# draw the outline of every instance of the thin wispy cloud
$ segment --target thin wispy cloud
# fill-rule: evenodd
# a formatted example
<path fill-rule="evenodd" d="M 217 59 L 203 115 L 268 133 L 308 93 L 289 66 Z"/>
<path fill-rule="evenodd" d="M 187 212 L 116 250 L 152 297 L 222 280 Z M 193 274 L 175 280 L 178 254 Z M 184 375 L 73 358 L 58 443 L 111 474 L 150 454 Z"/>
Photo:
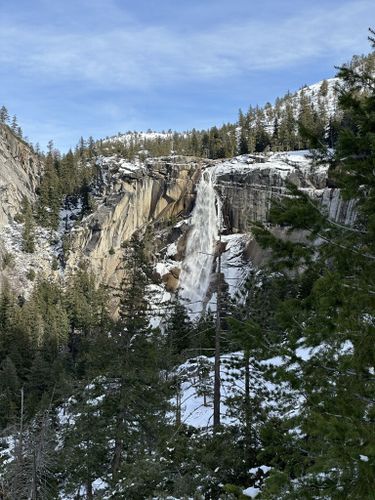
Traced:
<path fill-rule="evenodd" d="M 203 30 L 180 34 L 175 30 L 162 26 L 143 26 L 129 21 L 120 29 L 83 29 L 83 33 L 71 32 L 55 32 L 47 27 L 37 32 L 30 26 L 24 25 L 0 26 L 0 64 L 13 65 L 16 71 L 30 77 L 39 75 L 52 81 L 58 80 L 83 81 L 99 86 L 143 87 L 170 84 L 174 82 L 208 80 L 220 77 L 224 79 L 254 71 L 287 67 L 307 58 L 314 58 L 327 52 L 340 54 L 349 48 L 357 49 L 363 46 L 364 34 L 362 30 L 363 17 L 368 12 L 375 12 L 374 3 L 366 0 L 349 2 L 332 10 L 323 9 L 318 11 L 309 10 L 282 21 L 258 22 L 253 20 L 243 21 L 230 25 L 210 26 Z"/>
<path fill-rule="evenodd" d="M 238 108 L 272 101 L 277 96 L 334 74 L 334 66 L 349 59 L 353 54 L 368 51 L 367 29 L 375 17 L 375 2 L 371 0 L 315 0 L 313 4 L 305 0 L 263 0 L 259 3 L 246 0 L 191 0 L 182 4 L 171 0 L 161 0 L 156 3 L 145 0 L 55 0 L 15 0 L 0 4 L 0 103 L 8 106 L 11 112 L 18 115 L 27 135 L 34 141 L 47 142 L 47 137 L 54 137 L 62 150 L 74 145 L 80 135 L 100 137 L 130 129 L 185 129 L 206 127 L 235 119 Z"/>

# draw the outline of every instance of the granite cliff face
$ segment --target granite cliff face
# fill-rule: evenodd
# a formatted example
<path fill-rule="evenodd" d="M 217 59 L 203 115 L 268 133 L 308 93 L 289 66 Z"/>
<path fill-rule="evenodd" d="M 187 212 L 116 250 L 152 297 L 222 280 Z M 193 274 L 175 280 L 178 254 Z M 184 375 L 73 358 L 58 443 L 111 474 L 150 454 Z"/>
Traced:
<path fill-rule="evenodd" d="M 318 200 L 332 219 L 338 222 L 350 224 L 355 216 L 353 202 L 344 202 L 341 198 L 339 189 L 329 188 L 327 166 L 314 167 L 304 153 L 308 152 L 294 152 L 290 153 L 278 153 L 265 156 L 261 155 L 247 155 L 220 162 L 216 168 L 216 178 L 217 190 L 221 198 L 224 221 L 224 226 L 232 233 L 246 232 L 250 230 L 252 222 L 266 222 L 272 199 L 278 197 L 288 195 L 287 183 L 293 184 L 304 190 L 308 191 L 311 197 Z"/>
<path fill-rule="evenodd" d="M 31 204 L 35 202 L 37 197 L 37 189 L 43 174 L 44 166 L 42 161 L 31 149 L 27 144 L 13 133 L 8 126 L 0 124 L 0 292 L 4 283 L 8 282 L 16 292 L 23 296 L 27 296 L 32 287 L 32 282 L 26 277 L 31 268 L 34 273 L 51 274 L 52 253 L 49 244 L 43 236 L 44 231 L 40 228 L 36 228 L 37 252 L 33 254 L 22 253 L 22 225 L 14 221 L 15 215 L 20 212 L 22 199 L 26 198 Z"/>
<path fill-rule="evenodd" d="M 2 260 L 0 273 L 8 278 L 20 293 L 25 295 L 32 285 L 25 277 L 29 269 L 62 278 L 76 270 L 79 265 L 86 264 L 94 273 L 98 282 L 116 287 L 122 279 L 122 245 L 137 231 L 148 234 L 150 252 L 156 265 L 156 272 L 168 291 L 174 291 L 179 285 L 179 278 L 189 251 L 189 236 L 194 233 L 197 242 L 204 239 L 208 230 L 208 221 L 212 219 L 212 207 L 218 206 L 219 231 L 223 232 L 222 243 L 213 242 L 212 253 L 223 252 L 223 261 L 228 263 L 229 273 L 244 277 L 243 269 L 248 265 L 261 265 L 267 256 L 251 236 L 251 224 L 255 221 L 265 222 L 273 198 L 287 195 L 287 183 L 292 182 L 318 200 L 331 218 L 338 222 L 349 224 L 353 222 L 355 215 L 353 202 L 342 202 L 339 190 L 327 187 L 327 168 L 314 168 L 302 152 L 241 156 L 227 160 L 210 160 L 181 156 L 152 158 L 130 162 L 118 156 L 97 158 L 98 175 L 91 188 L 94 205 L 93 213 L 79 220 L 79 207 L 65 207 L 61 212 L 60 230 L 54 236 L 54 246 L 50 243 L 51 235 L 41 228 L 37 228 L 37 248 L 34 254 L 23 254 L 21 246 L 22 225 L 13 221 L 24 196 L 32 202 L 36 200 L 36 192 L 43 170 L 42 163 L 26 144 L 18 138 L 6 126 L 0 126 L 0 256 Z M 197 193 L 205 171 L 209 171 L 211 208 L 206 220 L 204 213 L 205 202 L 204 197 L 196 204 Z M 51 264 L 53 259 L 60 259 L 62 266 L 59 272 L 52 272 Z M 13 255 L 13 266 L 4 266 L 5 255 Z M 67 244 L 68 250 L 63 257 L 60 252 L 62 238 Z M 197 257 L 188 261 L 197 263 L 203 259 L 198 251 Z M 194 206 L 201 211 L 199 218 L 193 215 Z M 282 228 L 273 228 L 283 238 L 285 232 Z M 214 267 L 215 259 L 210 265 Z"/>
<path fill-rule="evenodd" d="M 0 124 L 0 227 L 12 220 L 20 208 L 22 198 L 26 197 L 30 202 L 34 202 L 36 198 L 36 190 L 39 184 L 43 170 L 43 165 L 38 156 L 34 154 L 28 145 L 19 138 L 5 125 Z"/>
<path fill-rule="evenodd" d="M 179 217 L 188 216 L 194 203 L 194 191 L 202 166 L 202 161 L 195 158 L 176 157 L 151 159 L 144 162 L 130 163 L 118 157 L 99 158 L 100 180 L 95 189 L 96 210 L 79 224 L 75 225 L 70 235 L 70 250 L 66 268 L 73 270 L 79 263 L 87 262 L 101 282 L 116 284 L 121 278 L 122 243 L 130 239 L 135 232 L 150 227 L 160 227 Z"/>
<path fill-rule="evenodd" d="M 261 265 L 269 255 L 257 245 L 251 234 L 251 224 L 255 221 L 266 222 L 272 198 L 288 195 L 287 183 L 292 183 L 309 192 L 312 197 L 319 200 L 324 209 L 335 220 L 341 223 L 350 223 L 354 216 L 353 203 L 342 202 L 339 190 L 327 188 L 327 171 L 325 167 L 314 168 L 303 152 L 263 155 L 246 155 L 223 161 L 202 160 L 190 157 L 168 157 L 129 162 L 119 157 L 102 158 L 98 159 L 99 181 L 94 191 L 97 208 L 93 213 L 73 226 L 70 236 L 70 249 L 66 269 L 70 272 L 85 261 L 100 281 L 116 287 L 122 277 L 122 243 L 129 240 L 136 231 L 144 232 L 148 228 L 151 232 L 151 243 L 152 253 L 156 261 L 162 259 L 165 264 L 158 267 L 157 273 L 169 291 L 174 291 L 179 285 L 179 277 L 189 250 L 189 236 L 194 232 L 198 241 L 205 238 L 212 215 L 191 217 L 192 210 L 196 205 L 198 186 L 205 171 L 211 171 L 221 214 L 221 229 L 227 235 L 242 235 L 237 243 L 227 241 L 221 247 L 221 251 L 238 250 L 240 241 L 244 259 L 236 261 L 241 268 L 249 261 L 256 265 Z M 286 231 L 281 228 L 273 228 L 280 237 L 286 237 Z M 202 254 L 198 255 L 189 261 L 202 262 Z M 200 200 L 199 211 L 204 210 L 204 200 Z M 211 250 L 216 254 L 220 246 L 216 246 Z M 223 257 L 229 261 L 233 258 L 228 254 Z M 196 220 L 200 220 L 200 228 L 196 228 Z M 292 238 L 304 237 L 294 234 Z"/>
<path fill-rule="evenodd" d="M 175 246 L 176 254 L 159 265 L 160 274 L 167 285 L 174 284 L 178 286 L 172 279 L 180 271 L 180 297 L 193 297 L 192 303 L 209 305 L 215 290 L 215 271 L 217 263 L 216 257 L 220 253 L 222 257 L 224 278 L 230 291 L 236 289 L 245 278 L 251 267 L 263 265 L 270 258 L 270 253 L 261 248 L 251 234 L 251 230 L 253 222 L 267 222 L 269 210 L 273 199 L 289 195 L 287 184 L 292 183 L 308 193 L 331 219 L 342 224 L 351 224 L 355 217 L 354 203 L 342 201 L 339 190 L 327 187 L 328 172 L 326 166 L 314 167 L 302 152 L 262 155 L 245 155 L 223 161 L 217 161 L 205 166 L 207 173 L 202 175 L 198 187 L 198 196 L 187 231 L 182 235 Z M 302 231 L 295 231 L 291 234 L 284 227 L 270 227 L 271 231 L 280 238 L 296 241 L 306 241 L 306 234 Z M 216 197 L 217 217 L 213 217 L 213 197 Z M 204 192 L 205 199 L 201 199 Z"/>

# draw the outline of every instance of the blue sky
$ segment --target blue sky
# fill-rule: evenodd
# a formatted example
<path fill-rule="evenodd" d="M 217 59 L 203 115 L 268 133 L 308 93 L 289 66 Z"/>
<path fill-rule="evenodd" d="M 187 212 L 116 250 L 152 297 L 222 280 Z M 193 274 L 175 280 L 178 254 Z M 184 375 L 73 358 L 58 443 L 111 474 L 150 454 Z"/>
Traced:
<path fill-rule="evenodd" d="M 98 138 L 129 130 L 155 130 L 203 128 L 235 120 L 239 109 L 273 100 L 286 92 L 334 75 L 334 66 L 349 59 L 353 53 L 368 53 L 367 28 L 375 25 L 375 0 L 195 0 L 55 0 L 13 0 L 0 2 L 0 104 L 6 104 L 11 114 L 17 115 L 26 135 L 44 148 L 50 138 L 63 150 L 75 145 L 80 136 Z"/>

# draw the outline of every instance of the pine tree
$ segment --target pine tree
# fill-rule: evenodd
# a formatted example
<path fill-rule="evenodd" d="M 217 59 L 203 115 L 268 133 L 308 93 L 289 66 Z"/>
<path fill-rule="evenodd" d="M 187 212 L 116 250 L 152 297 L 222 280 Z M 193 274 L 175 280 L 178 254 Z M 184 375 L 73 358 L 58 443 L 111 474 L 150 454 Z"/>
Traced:
<path fill-rule="evenodd" d="M 17 370 L 11 358 L 8 355 L 2 362 L 0 368 L 0 429 L 4 428 L 15 417 L 18 406 L 16 400 L 20 387 L 20 382 L 17 374 Z"/>
<path fill-rule="evenodd" d="M 304 400 L 297 420 L 289 424 L 300 429 L 299 440 L 295 447 L 297 455 L 284 471 L 273 471 L 264 498 L 326 497 L 339 498 L 371 498 L 373 494 L 373 463 L 375 455 L 373 429 L 374 410 L 373 397 L 375 390 L 373 372 L 375 357 L 373 312 L 375 308 L 374 292 L 375 274 L 375 186 L 373 172 L 374 164 L 375 78 L 362 68 L 345 66 L 338 72 L 343 81 L 339 97 L 339 103 L 349 118 L 339 133 L 337 146 L 329 173 L 345 198 L 356 200 L 357 221 L 353 227 L 329 219 L 322 209 L 304 193 L 293 187 L 291 191 L 292 196 L 271 212 L 273 222 L 309 231 L 311 241 L 320 238 L 319 245 L 290 245 L 266 236 L 276 251 L 273 258 L 287 263 L 285 251 L 289 247 L 291 267 L 300 269 L 295 281 L 300 291 L 283 305 L 283 314 L 278 317 L 287 333 L 286 346 L 290 361 L 284 374 L 286 380 L 292 380 Z M 313 354 L 304 359 L 297 358 L 295 354 L 297 340 Z"/>
<path fill-rule="evenodd" d="M 164 329 L 166 340 L 166 345 L 172 356 L 181 356 L 192 344 L 192 336 L 193 326 L 187 314 L 185 307 L 177 300 L 173 304 L 172 302 L 170 313 L 165 324 Z"/>
<path fill-rule="evenodd" d="M 12 119 L 11 124 L 10 126 L 12 131 L 15 133 L 16 133 L 18 128 L 18 124 L 16 115 L 14 115 Z"/>
<path fill-rule="evenodd" d="M 319 89 L 319 95 L 323 97 L 327 97 L 329 88 L 327 80 L 323 80 Z"/>
<path fill-rule="evenodd" d="M 291 100 L 288 98 L 285 102 L 285 107 L 282 111 L 280 117 L 279 135 L 280 145 L 283 150 L 291 150 L 295 149 L 296 145 L 296 122 L 294 116 L 294 112 Z"/>
<path fill-rule="evenodd" d="M 255 132 L 255 152 L 263 152 L 270 144 L 270 138 L 266 130 L 265 123 L 265 116 L 263 110 L 257 109 L 256 114 L 256 118 L 254 130 Z"/>
<path fill-rule="evenodd" d="M 73 194 L 76 188 L 78 183 L 77 176 L 78 173 L 73 154 L 70 149 L 67 154 L 62 158 L 59 175 L 60 179 L 60 190 L 68 195 Z"/>
<path fill-rule="evenodd" d="M 31 253 L 35 252 L 35 228 L 33 215 L 31 206 L 27 198 L 23 198 L 21 211 L 23 223 L 22 240 L 22 247 L 24 252 Z"/>
<path fill-rule="evenodd" d="M 58 226 L 60 208 L 62 201 L 61 185 L 59 180 L 58 171 L 60 167 L 60 161 L 57 152 L 53 150 L 53 143 L 51 140 L 48 144 L 48 152 L 45 163 L 45 172 L 39 188 L 39 196 L 37 210 L 38 221 L 45 227 L 48 227 L 56 230 Z"/>
<path fill-rule="evenodd" d="M 241 155 L 250 153 L 249 152 L 249 150 L 248 143 L 245 131 L 242 128 L 241 130 L 239 140 L 239 154 Z"/>
<path fill-rule="evenodd" d="M 88 154 L 89 158 L 91 158 L 96 155 L 95 142 L 92 136 L 90 136 L 87 141 L 87 146 Z"/>
<path fill-rule="evenodd" d="M 307 131 L 315 131 L 315 119 L 311 100 L 305 93 L 302 88 L 300 95 L 299 103 L 298 124 L 298 129 L 300 140 L 299 149 L 306 149 L 311 146 L 308 139 L 306 136 Z"/>
<path fill-rule="evenodd" d="M 163 430 L 167 405 L 165 398 L 165 389 L 161 376 L 162 362 L 159 349 L 161 342 L 158 338 L 160 332 L 150 329 L 149 322 L 148 286 L 151 276 L 151 269 L 146 258 L 143 241 L 135 234 L 125 246 L 124 259 L 124 278 L 120 290 L 120 307 L 119 312 L 120 320 L 111 335 L 110 350 L 110 363 L 107 370 L 107 378 L 116 381 L 112 391 L 108 395 L 106 403 L 110 409 L 114 445 L 112 454 L 111 467 L 114 481 L 118 481 L 121 476 L 121 470 L 127 467 L 131 459 L 155 449 Z M 134 436 L 134 432 L 135 421 L 139 429 Z M 132 442 L 133 449 L 128 448 Z"/>
<path fill-rule="evenodd" d="M 0 109 L 0 123 L 5 124 L 7 124 L 9 121 L 9 114 L 7 108 L 3 105 Z"/>
<path fill-rule="evenodd" d="M 61 432 L 63 443 L 59 456 L 61 467 L 64 472 L 64 493 L 73 494 L 83 485 L 86 499 L 90 500 L 94 499 L 93 485 L 94 481 L 108 474 L 109 456 L 108 436 L 107 431 L 108 422 L 104 413 L 103 402 L 104 392 L 109 388 L 98 380 L 94 380 L 81 389 L 79 396 L 71 399 L 64 406 L 64 411 L 69 417 L 69 423 L 62 426 Z"/>

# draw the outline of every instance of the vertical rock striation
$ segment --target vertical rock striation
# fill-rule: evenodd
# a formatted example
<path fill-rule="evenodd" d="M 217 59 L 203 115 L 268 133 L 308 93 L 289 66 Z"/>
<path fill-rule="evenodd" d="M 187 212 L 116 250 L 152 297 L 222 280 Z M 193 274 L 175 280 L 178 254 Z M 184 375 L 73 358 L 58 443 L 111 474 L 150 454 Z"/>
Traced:
<path fill-rule="evenodd" d="M 183 215 L 188 216 L 193 206 L 195 187 L 203 162 L 194 158 L 177 157 L 175 158 L 161 158 L 150 160 L 144 163 L 130 163 L 118 158 L 103 159 L 101 166 L 102 177 L 105 181 L 100 188 L 100 194 L 96 197 L 97 209 L 74 228 L 70 236 L 71 247 L 67 265 L 72 270 L 81 262 L 87 262 L 99 281 L 115 286 L 122 279 L 121 262 L 123 252 L 121 244 L 131 238 L 135 231 L 143 230 L 148 226 L 157 226 Z"/>
<path fill-rule="evenodd" d="M 40 159 L 31 149 L 28 145 L 14 134 L 6 125 L 0 124 L 0 227 L 11 221 L 20 209 L 22 198 L 25 197 L 31 202 L 35 201 L 37 188 L 40 182 L 41 176 L 43 172 L 43 164 Z"/>

